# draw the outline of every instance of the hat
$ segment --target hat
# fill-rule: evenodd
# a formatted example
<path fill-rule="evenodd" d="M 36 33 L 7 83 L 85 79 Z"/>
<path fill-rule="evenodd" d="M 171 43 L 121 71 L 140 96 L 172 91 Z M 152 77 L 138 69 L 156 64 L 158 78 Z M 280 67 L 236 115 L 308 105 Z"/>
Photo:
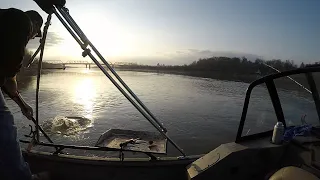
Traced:
<path fill-rule="evenodd" d="M 38 12 L 33 10 L 30 10 L 25 12 L 31 20 L 34 24 L 34 22 L 38 23 L 39 27 L 43 26 L 41 25 L 43 24 L 43 20 L 41 16 Z M 39 29 L 39 30 L 36 36 L 37 37 L 42 37 L 42 34 L 41 29 L 40 27 Z"/>

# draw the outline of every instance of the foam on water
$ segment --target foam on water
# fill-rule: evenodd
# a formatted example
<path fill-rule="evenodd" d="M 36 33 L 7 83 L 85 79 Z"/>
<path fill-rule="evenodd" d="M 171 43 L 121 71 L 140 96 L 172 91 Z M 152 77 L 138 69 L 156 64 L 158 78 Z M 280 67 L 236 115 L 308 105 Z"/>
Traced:
<path fill-rule="evenodd" d="M 92 122 L 90 119 L 83 117 L 74 117 L 56 116 L 52 121 L 48 121 L 43 124 L 44 129 L 49 132 L 59 134 L 70 136 L 68 135 L 74 135 L 82 131 L 83 131 L 92 126 Z"/>

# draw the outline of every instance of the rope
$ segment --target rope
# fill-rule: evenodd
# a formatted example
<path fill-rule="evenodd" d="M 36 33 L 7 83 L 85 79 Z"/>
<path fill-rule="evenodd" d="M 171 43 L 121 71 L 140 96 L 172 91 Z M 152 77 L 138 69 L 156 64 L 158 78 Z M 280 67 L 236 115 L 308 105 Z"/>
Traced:
<path fill-rule="evenodd" d="M 39 143 L 39 131 L 41 131 L 41 132 L 47 140 L 51 143 L 53 143 L 53 142 L 41 127 L 39 124 L 39 90 L 41 73 L 43 56 L 44 52 L 45 43 L 47 35 L 48 29 L 50 25 L 52 15 L 50 13 L 47 18 L 47 22 L 45 24 L 44 30 L 43 37 L 40 42 L 41 42 L 40 47 L 40 55 L 38 67 L 37 81 L 36 92 L 36 119 L 32 118 L 32 120 L 36 126 L 35 125 L 36 131 L 36 139 Z"/>

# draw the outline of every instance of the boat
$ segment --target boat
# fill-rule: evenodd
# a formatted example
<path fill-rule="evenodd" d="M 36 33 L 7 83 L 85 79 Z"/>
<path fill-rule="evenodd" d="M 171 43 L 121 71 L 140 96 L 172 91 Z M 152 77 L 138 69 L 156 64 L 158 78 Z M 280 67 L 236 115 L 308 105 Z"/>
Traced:
<path fill-rule="evenodd" d="M 131 179 L 160 179 L 177 180 L 242 179 L 292 179 L 296 178 L 313 179 L 320 177 L 320 167 L 318 153 L 318 145 L 320 141 L 320 127 L 313 127 L 306 136 L 297 136 L 288 141 L 278 144 L 272 143 L 273 130 L 247 135 L 243 135 L 243 131 L 252 90 L 259 85 L 265 84 L 270 96 L 277 119 L 269 119 L 275 123 L 280 122 L 287 128 L 278 93 L 274 80 L 297 74 L 305 74 L 309 84 L 320 121 L 320 103 L 319 94 L 312 73 L 320 72 L 320 66 L 306 67 L 265 76 L 251 83 L 247 89 L 236 138 L 234 142 L 222 144 L 206 154 L 189 156 L 168 136 L 166 130 L 143 104 L 116 74 L 114 74 L 124 88 L 115 82 L 92 55 L 87 48 L 88 44 L 98 55 L 106 66 L 110 66 L 97 51 L 73 20 L 65 7 L 53 4 L 44 31 L 44 38 L 49 25 L 52 13 L 58 17 L 84 50 L 83 54 L 89 55 L 100 69 L 149 122 L 158 130 L 159 134 L 150 134 L 149 132 L 125 130 L 111 130 L 101 135 L 95 146 L 83 146 L 60 144 L 54 143 L 39 126 L 38 119 L 33 120 L 36 126 L 36 130 L 30 133 L 31 140 L 20 140 L 29 146 L 23 150 L 23 156 L 30 166 L 32 172 L 36 173 L 45 171 L 49 172 L 52 180 L 65 180 L 69 179 L 86 180 L 101 180 L 110 179 L 114 180 Z M 119 157 L 101 157 L 97 156 L 91 157 L 85 155 L 67 154 L 63 152 L 67 149 L 84 152 L 92 151 L 113 152 L 119 153 Z M 167 157 L 167 143 L 169 143 L 179 151 L 182 155 L 173 157 Z M 150 146 L 157 141 L 161 146 L 160 150 L 151 150 Z M 40 147 L 51 147 L 51 151 L 42 151 L 35 148 Z M 127 155 L 133 152 L 143 155 L 143 157 L 132 157 Z M 49 142 L 39 141 L 40 131 Z M 121 136 L 121 142 L 116 145 L 112 141 Z M 38 93 L 40 77 L 38 75 L 37 88 L 37 98 Z M 136 142 L 143 141 L 144 146 Z M 135 147 L 136 143 L 143 148 Z M 75 33 L 81 38 L 76 39 Z M 124 93 L 125 88 L 130 94 Z M 40 4 L 41 8 L 48 7 Z M 114 73 L 112 67 L 110 71 Z M 40 0 L 35 2 L 39 4 Z"/>

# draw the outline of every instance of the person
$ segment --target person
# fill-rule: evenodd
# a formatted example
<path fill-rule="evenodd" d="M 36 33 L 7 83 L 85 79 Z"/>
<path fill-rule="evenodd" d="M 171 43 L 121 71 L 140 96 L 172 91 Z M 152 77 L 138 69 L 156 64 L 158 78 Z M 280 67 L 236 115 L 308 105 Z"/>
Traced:
<path fill-rule="evenodd" d="M 24 116 L 30 119 L 33 117 L 33 108 L 24 101 L 19 92 L 17 86 L 16 75 L 19 71 L 22 65 L 22 62 L 26 46 L 29 40 L 41 35 L 41 27 L 43 23 L 43 19 L 39 13 L 33 10 L 24 12 L 18 9 L 12 8 L 7 9 L 0 9 L 0 20 L 1 24 L 0 33 L 0 86 L 3 92 L 4 92 L 19 105 Z M 29 166 L 24 160 L 21 151 L 17 137 L 17 129 L 15 125 L 13 116 L 7 106 L 2 92 L 0 90 L 0 175 L 0 179 L 27 180 L 36 179 L 36 176 L 32 176 Z"/>

